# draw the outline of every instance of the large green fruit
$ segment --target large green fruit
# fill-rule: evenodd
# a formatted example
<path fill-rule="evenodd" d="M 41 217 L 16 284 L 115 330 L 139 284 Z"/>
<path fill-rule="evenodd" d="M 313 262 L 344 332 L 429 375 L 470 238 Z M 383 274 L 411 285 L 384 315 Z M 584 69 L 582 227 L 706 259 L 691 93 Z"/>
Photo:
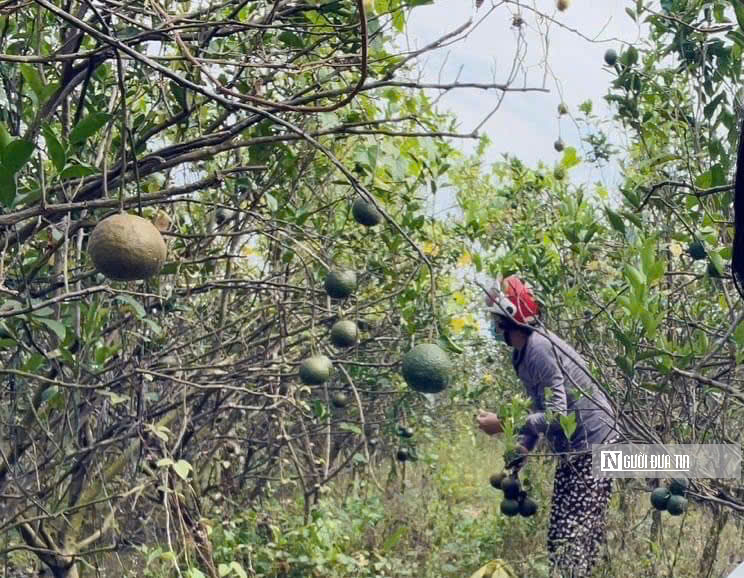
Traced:
<path fill-rule="evenodd" d="M 355 272 L 350 270 L 341 270 L 339 271 L 330 271 L 326 278 L 324 286 L 327 294 L 333 298 L 340 299 L 344 299 L 350 296 L 357 287 L 357 277 Z"/>
<path fill-rule="evenodd" d="M 165 243 L 159 231 L 150 221 L 135 215 L 121 213 L 109 217 L 99 222 L 91 234 L 88 244 L 88 251 L 97 270 L 109 279 L 122 281 L 146 279 L 158 273 L 164 263 L 167 251 Z"/>
<path fill-rule="evenodd" d="M 519 514 L 520 506 L 516 500 L 512 499 L 504 499 L 501 503 L 500 508 L 501 512 L 505 515 L 509 517 L 515 516 Z"/>
<path fill-rule="evenodd" d="M 352 205 L 352 214 L 357 223 L 369 227 L 377 226 L 382 220 L 382 215 L 373 204 L 368 202 L 361 198 L 357 198 Z"/>
<path fill-rule="evenodd" d="M 669 499 L 667 503 L 667 510 L 671 515 L 676 516 L 682 515 L 686 511 L 688 503 L 687 499 L 682 496 L 678 495 L 672 495 Z"/>
<path fill-rule="evenodd" d="M 537 503 L 529 497 L 525 497 L 519 504 L 519 513 L 524 517 L 530 517 L 536 514 L 538 507 Z"/>
<path fill-rule="evenodd" d="M 416 346 L 405 354 L 402 361 L 402 375 L 409 386 L 416 391 L 427 393 L 438 393 L 444 390 L 448 385 L 452 369 L 452 365 L 447 354 L 437 345 L 429 343 L 424 343 Z"/>
<path fill-rule="evenodd" d="M 505 495 L 506 499 L 516 500 L 518 497 L 521 489 L 520 484 L 518 480 L 514 478 L 509 477 L 504 479 L 501 483 L 501 488 Z"/>
<path fill-rule="evenodd" d="M 666 487 L 660 487 L 655 489 L 651 492 L 650 499 L 652 506 L 658 510 L 665 510 L 670 497 L 672 495 Z"/>
<path fill-rule="evenodd" d="M 497 489 L 501 489 L 501 485 L 506 477 L 506 472 L 499 472 L 491 475 L 489 479 L 489 482 L 491 486 Z"/>
<path fill-rule="evenodd" d="M 669 487 L 670 492 L 675 495 L 684 496 L 688 488 L 688 480 L 685 478 L 675 478 L 670 482 Z"/>
<path fill-rule="evenodd" d="M 609 49 L 605 52 L 604 57 L 605 63 L 609 66 L 613 66 L 616 64 L 618 56 L 616 51 L 613 49 Z"/>
<path fill-rule="evenodd" d="M 331 361 L 325 355 L 316 355 L 304 360 L 300 366 L 299 375 L 302 382 L 308 385 L 319 385 L 327 381 L 330 376 L 332 365 Z"/>
<path fill-rule="evenodd" d="M 333 325 L 331 329 L 330 338 L 331 342 L 336 346 L 341 348 L 353 346 L 357 342 L 358 332 L 357 326 L 354 322 L 347 320 L 340 320 Z"/>
<path fill-rule="evenodd" d="M 698 240 L 694 240 L 688 247 L 687 253 L 695 260 L 700 260 L 705 258 L 707 254 L 704 245 L 702 241 Z"/>

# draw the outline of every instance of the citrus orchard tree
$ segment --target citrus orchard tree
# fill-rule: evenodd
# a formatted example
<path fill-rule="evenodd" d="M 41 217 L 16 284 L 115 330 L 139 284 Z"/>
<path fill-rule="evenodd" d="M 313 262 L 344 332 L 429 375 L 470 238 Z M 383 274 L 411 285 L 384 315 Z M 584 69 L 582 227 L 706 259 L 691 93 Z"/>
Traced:
<path fill-rule="evenodd" d="M 735 176 L 738 144 L 744 13 L 738 3 L 716 2 L 629 2 L 628 14 L 649 33 L 643 45 L 609 48 L 601 65 L 613 76 L 606 99 L 615 107 L 615 124 L 625 132 L 629 145 L 619 162 L 624 181 L 617 191 L 571 184 L 571 169 L 579 163 L 602 163 L 612 156 L 600 120 L 593 114 L 591 101 L 580 105 L 584 142 L 563 147 L 555 166 L 528 167 L 512 158 L 483 171 L 483 159 L 475 157 L 453 175 L 464 215 L 458 231 L 469 239 L 475 265 L 492 276 L 520 272 L 533 282 L 547 312 L 547 326 L 576 344 L 591 363 L 596 381 L 611 393 L 620 411 L 622 427 L 629 439 L 643 443 L 742 443 L 743 395 L 740 365 L 744 346 L 744 311 L 730 271 L 734 234 Z M 715 514 L 700 566 L 702 576 L 711 572 L 719 537 L 729 515 L 744 513 L 744 490 L 739 480 L 693 479 L 686 497 Z"/>
<path fill-rule="evenodd" d="M 421 342 L 438 343 L 448 327 L 439 271 L 455 254 L 452 229 L 431 219 L 430 197 L 456 155 L 447 138 L 474 137 L 457 132 L 452 118 L 436 113 L 429 90 L 456 90 L 459 83 L 421 85 L 411 73 L 418 57 L 460 38 L 469 22 L 422 49 L 404 52 L 394 46 L 416 1 L 338 2 L 86 2 L 38 2 L 4 6 L 0 18 L 0 206 L 0 372 L 3 376 L 0 444 L 1 542 L 4 555 L 26 550 L 39 558 L 56 577 L 71 577 L 106 553 L 141 540 L 166 544 L 164 559 L 197 575 L 217 576 L 204 519 L 254 505 L 267 491 L 302 492 L 308 513 L 321 488 L 347 467 L 369 467 L 376 446 L 394 454 L 396 435 L 410 432 L 404 408 L 418 399 L 410 395 L 399 372 L 402 354 Z M 508 92 L 506 84 L 480 84 L 477 88 Z"/>

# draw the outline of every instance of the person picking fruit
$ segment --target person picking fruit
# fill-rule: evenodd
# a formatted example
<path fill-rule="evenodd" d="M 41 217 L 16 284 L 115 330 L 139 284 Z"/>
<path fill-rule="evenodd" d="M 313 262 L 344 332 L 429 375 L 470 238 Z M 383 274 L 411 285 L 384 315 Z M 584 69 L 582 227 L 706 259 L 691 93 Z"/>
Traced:
<path fill-rule="evenodd" d="M 591 444 L 613 443 L 617 438 L 614 411 L 606 395 L 593 382 L 585 362 L 577 352 L 564 341 L 541 326 L 539 319 L 539 306 L 531 289 L 515 275 L 502 280 L 501 286 L 487 292 L 486 309 L 491 318 L 493 336 L 513 348 L 512 364 L 532 402 L 533 409 L 518 435 L 518 451 L 524 454 L 506 465 L 516 472 L 521 468 L 542 433 L 559 459 L 555 474 L 550 516 L 547 547 L 553 576 L 580 578 L 590 576 L 606 534 L 606 514 L 612 489 L 612 480 L 608 478 L 595 478 L 592 473 Z M 498 414 L 482 411 L 477 417 L 478 427 L 487 434 L 494 435 L 504 432 Z M 566 429 L 559 423 L 562 416 L 568 417 Z"/>

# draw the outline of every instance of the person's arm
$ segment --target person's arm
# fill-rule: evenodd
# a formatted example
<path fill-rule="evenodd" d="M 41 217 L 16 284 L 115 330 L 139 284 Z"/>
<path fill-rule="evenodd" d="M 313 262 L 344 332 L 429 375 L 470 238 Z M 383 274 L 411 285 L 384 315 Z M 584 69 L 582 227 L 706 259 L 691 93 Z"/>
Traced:
<path fill-rule="evenodd" d="M 543 393 L 545 411 L 534 412 L 529 415 L 525 424 L 520 430 L 520 442 L 530 451 L 534 448 L 541 433 L 546 433 L 549 428 L 552 433 L 556 429 L 561 430 L 559 420 L 561 416 L 567 415 L 567 394 L 563 372 L 558 365 L 556 358 L 549 343 L 538 346 L 525 361 L 528 365 L 530 378 Z M 552 422 L 548 423 L 546 416 L 547 411 L 551 412 L 554 417 Z"/>

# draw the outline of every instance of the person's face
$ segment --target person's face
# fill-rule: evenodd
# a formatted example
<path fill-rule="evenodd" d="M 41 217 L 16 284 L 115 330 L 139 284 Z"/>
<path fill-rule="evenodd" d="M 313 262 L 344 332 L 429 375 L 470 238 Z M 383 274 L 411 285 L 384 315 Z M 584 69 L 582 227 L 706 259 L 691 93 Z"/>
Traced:
<path fill-rule="evenodd" d="M 505 342 L 509 345 L 508 333 L 509 333 L 506 329 L 505 319 L 501 316 L 495 313 L 491 313 L 491 333 L 495 340 Z"/>

